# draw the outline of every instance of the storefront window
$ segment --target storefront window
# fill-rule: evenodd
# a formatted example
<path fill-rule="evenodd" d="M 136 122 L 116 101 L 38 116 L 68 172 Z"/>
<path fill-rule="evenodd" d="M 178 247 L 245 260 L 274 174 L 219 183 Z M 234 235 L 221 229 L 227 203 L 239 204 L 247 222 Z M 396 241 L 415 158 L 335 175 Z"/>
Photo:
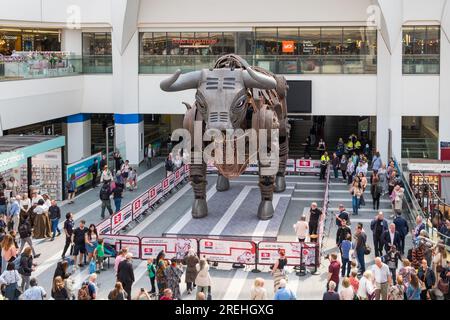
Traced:
<path fill-rule="evenodd" d="M 402 40 L 403 50 L 403 74 L 439 74 L 440 70 L 440 26 L 407 26 L 403 28 L 403 36 Z"/>
<path fill-rule="evenodd" d="M 140 33 L 140 73 L 170 73 L 179 68 L 185 71 L 196 70 L 209 67 L 213 65 L 218 56 L 231 53 L 235 53 L 243 57 L 251 64 L 265 68 L 275 73 L 289 74 L 308 73 L 376 73 L 376 30 L 363 27 L 277 27 L 267 28 L 256 28 L 254 32 L 198 32 L 166 33 Z"/>
<path fill-rule="evenodd" d="M 15 51 L 19 52 L 22 51 L 61 51 L 60 34 L 60 30 L 54 29 L 55 30 L 33 29 L 25 29 L 3 28 L 0 27 L 0 54 L 7 56 L 11 55 Z"/>
<path fill-rule="evenodd" d="M 112 48 L 111 33 L 107 32 L 99 32 L 97 33 L 82 33 L 82 38 L 83 72 L 86 73 L 112 73 Z"/>

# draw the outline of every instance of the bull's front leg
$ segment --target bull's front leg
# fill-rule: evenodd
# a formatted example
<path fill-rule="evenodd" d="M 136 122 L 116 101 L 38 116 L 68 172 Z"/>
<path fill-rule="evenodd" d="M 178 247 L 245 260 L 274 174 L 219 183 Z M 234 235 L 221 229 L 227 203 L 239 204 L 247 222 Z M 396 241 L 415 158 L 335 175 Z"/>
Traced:
<path fill-rule="evenodd" d="M 260 220 L 268 220 L 272 218 L 274 213 L 274 209 L 272 204 L 274 188 L 274 176 L 265 176 L 261 175 L 261 169 L 259 175 L 259 186 L 261 194 L 261 201 L 259 206 L 257 215 Z M 261 167 L 261 163 L 259 163 L 260 169 Z"/>
<path fill-rule="evenodd" d="M 220 192 L 226 191 L 229 190 L 230 186 L 230 184 L 229 179 L 219 173 L 218 176 L 216 186 L 216 190 Z"/>
<path fill-rule="evenodd" d="M 202 218 L 208 215 L 208 210 L 206 196 L 206 183 L 207 185 L 206 176 L 206 165 L 204 162 L 201 164 L 190 164 L 190 179 L 191 183 L 194 193 L 195 199 L 192 208 L 192 218 Z"/>

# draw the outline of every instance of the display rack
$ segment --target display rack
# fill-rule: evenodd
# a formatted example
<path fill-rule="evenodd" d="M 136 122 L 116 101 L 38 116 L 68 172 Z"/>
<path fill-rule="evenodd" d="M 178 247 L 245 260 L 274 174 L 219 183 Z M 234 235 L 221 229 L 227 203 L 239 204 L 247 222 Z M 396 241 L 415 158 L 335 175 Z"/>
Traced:
<path fill-rule="evenodd" d="M 423 186 L 425 183 L 425 181 L 432 187 L 435 193 L 439 196 L 440 196 L 440 190 L 441 178 L 439 174 L 424 174 L 423 176 L 420 174 L 411 173 L 410 178 L 410 184 L 413 191 L 416 195 L 420 195 L 420 197 L 423 197 L 423 190 L 424 190 Z"/>
<path fill-rule="evenodd" d="M 52 164 L 54 165 L 46 164 L 42 165 L 32 164 L 32 175 L 31 184 L 39 189 L 40 194 L 48 194 L 51 199 L 62 199 L 62 187 L 61 166 Z"/>

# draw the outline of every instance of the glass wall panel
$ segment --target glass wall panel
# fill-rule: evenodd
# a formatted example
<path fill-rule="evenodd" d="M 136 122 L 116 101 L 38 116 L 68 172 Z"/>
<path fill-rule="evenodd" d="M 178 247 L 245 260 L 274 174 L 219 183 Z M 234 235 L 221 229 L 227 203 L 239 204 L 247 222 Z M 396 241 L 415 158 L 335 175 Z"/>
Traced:
<path fill-rule="evenodd" d="M 402 158 L 421 158 L 438 159 L 438 147 L 439 125 L 439 117 L 404 116 L 406 117 L 402 117 Z"/>
<path fill-rule="evenodd" d="M 403 44 L 403 74 L 440 74 L 440 26 L 407 26 L 403 28 L 402 46 Z"/>
<path fill-rule="evenodd" d="M 83 73 L 112 73 L 112 48 L 111 33 L 100 32 L 98 33 L 82 33 L 82 53 Z"/>
<path fill-rule="evenodd" d="M 277 32 L 277 28 L 256 28 L 256 55 L 277 55 L 278 53 Z"/>

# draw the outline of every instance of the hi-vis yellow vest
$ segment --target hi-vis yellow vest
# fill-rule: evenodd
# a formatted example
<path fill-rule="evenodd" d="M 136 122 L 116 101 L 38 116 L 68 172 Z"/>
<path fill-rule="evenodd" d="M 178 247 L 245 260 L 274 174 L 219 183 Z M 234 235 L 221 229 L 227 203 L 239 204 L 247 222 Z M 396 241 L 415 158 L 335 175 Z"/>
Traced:
<path fill-rule="evenodd" d="M 326 156 L 324 155 L 321 156 L 321 161 L 325 161 L 326 162 L 330 161 L 330 157 L 328 156 L 324 157 Z"/>

